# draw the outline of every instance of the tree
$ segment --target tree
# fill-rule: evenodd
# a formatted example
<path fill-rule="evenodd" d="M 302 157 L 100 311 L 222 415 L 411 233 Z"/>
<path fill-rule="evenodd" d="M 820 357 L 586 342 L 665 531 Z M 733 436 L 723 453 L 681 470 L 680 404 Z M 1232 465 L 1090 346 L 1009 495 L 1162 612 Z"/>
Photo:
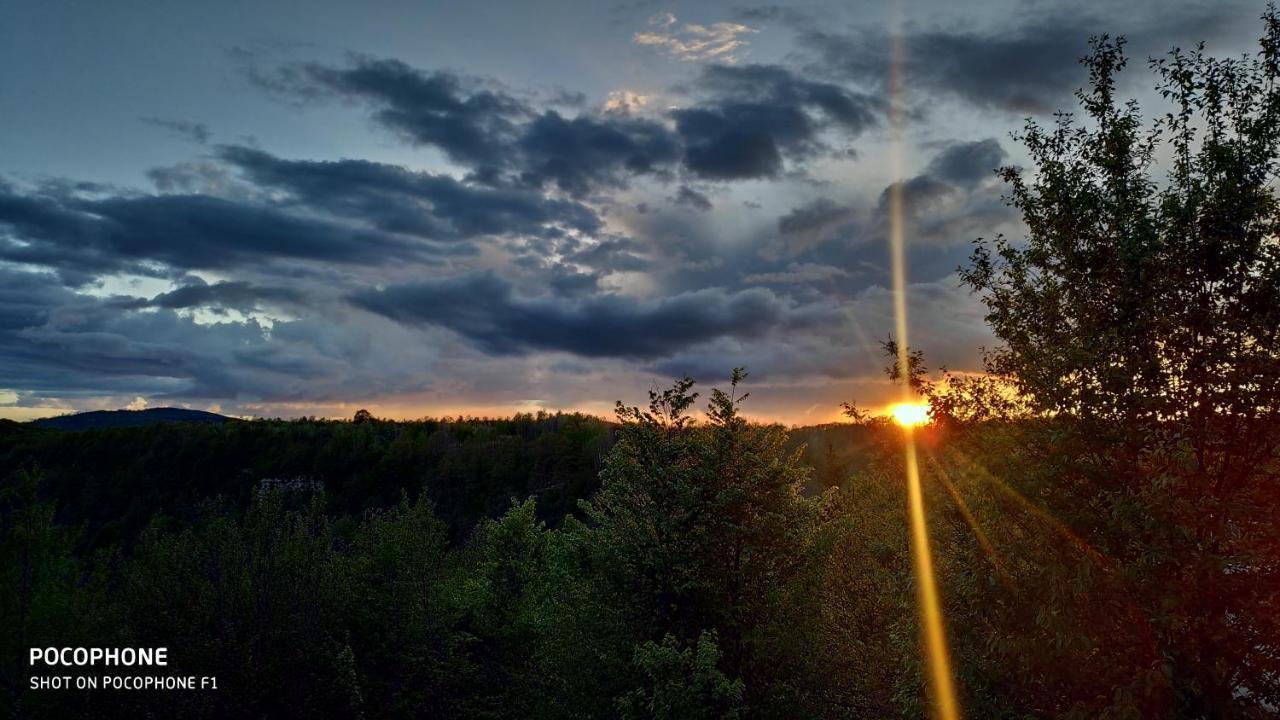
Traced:
<path fill-rule="evenodd" d="M 1221 60 L 1176 50 L 1152 64 L 1161 79 L 1157 88 L 1175 109 L 1147 130 L 1134 100 L 1121 104 L 1115 96 L 1116 75 L 1125 64 L 1124 41 L 1098 38 L 1088 59 L 1091 89 L 1077 93 L 1089 124 L 1079 126 L 1072 115 L 1063 112 L 1050 130 L 1030 122 L 1021 137 L 1037 170 L 1032 178 L 1012 166 L 1000 170 L 1029 230 L 1024 244 L 1003 238 L 977 246 L 970 267 L 961 269 L 963 281 L 983 295 L 992 329 L 1005 345 L 987 356 L 991 371 L 1009 378 L 1043 412 L 1126 425 L 1176 422 L 1191 432 L 1199 450 L 1213 452 L 1228 430 L 1249 432 L 1257 420 L 1280 418 L 1280 219 L 1274 185 L 1280 146 L 1280 20 L 1272 9 L 1265 17 L 1266 33 L 1257 59 Z M 1154 157 L 1162 145 L 1173 153 L 1172 169 L 1163 185 L 1152 177 Z"/>
<path fill-rule="evenodd" d="M 1032 453 L 1053 464 L 1056 509 L 1107 561 L 1106 570 L 1135 597 L 1158 645 L 1136 672 L 1163 686 L 1180 713 L 1190 716 L 1237 716 L 1280 703 L 1280 664 L 1273 639 L 1280 636 L 1274 608 L 1280 599 L 1280 539 L 1275 531 L 1280 405 L 1280 219 L 1276 187 L 1280 142 L 1280 17 L 1273 6 L 1263 15 L 1264 33 L 1257 56 L 1214 60 L 1199 46 L 1151 62 L 1160 92 L 1173 109 L 1148 127 L 1136 102 L 1117 98 L 1116 77 L 1126 63 L 1123 39 L 1096 38 L 1086 59 L 1090 86 L 1077 94 L 1085 122 L 1063 112 L 1048 129 L 1031 121 L 1021 135 L 1035 172 L 1010 167 L 1000 170 L 1028 230 L 1024 241 L 980 242 L 961 278 L 983 298 L 1000 347 L 987 355 L 987 370 L 1010 384 L 1053 434 Z M 1172 159 L 1163 182 L 1153 175 L 1164 152 Z"/>
<path fill-rule="evenodd" d="M 218 677 L 223 687 L 213 699 L 193 694 L 162 697 L 125 693 L 103 700 L 102 714 L 113 718 L 153 714 L 158 702 L 179 717 L 235 717 L 336 715 L 363 717 L 362 689 L 358 685 L 344 620 L 350 591 L 334 552 L 332 528 L 317 496 L 303 511 L 286 510 L 281 492 L 268 492 L 255 498 L 242 520 L 211 510 L 179 533 L 164 533 L 157 522 L 145 534 L 123 571 L 119 589 L 112 599 L 122 608 L 112 640 L 122 646 L 165 646 L 174 648 L 170 660 L 192 674 Z"/>
<path fill-rule="evenodd" d="M 583 506 L 597 543 L 610 559 L 601 572 L 636 629 L 638 642 L 658 642 L 670 635 L 678 645 L 693 646 L 706 631 L 716 631 L 721 670 L 729 681 L 743 681 L 747 706 L 796 709 L 820 674 L 812 665 L 820 560 L 816 551 L 824 498 L 805 499 L 800 490 L 807 475 L 796 452 L 787 451 L 787 432 L 780 426 L 749 423 L 741 416 L 739 386 L 747 373 L 736 368 L 728 391 L 713 390 L 704 425 L 685 414 L 694 402 L 693 381 L 686 377 L 664 392 L 651 392 L 648 410 L 619 405 L 620 427 L 617 445 L 606 460 L 600 492 Z"/>
<path fill-rule="evenodd" d="M 735 720 L 739 719 L 743 687 L 742 681 L 731 681 L 716 667 L 720 657 L 715 632 L 704 632 L 698 638 L 695 646 L 682 648 L 673 636 L 667 635 L 661 644 L 650 641 L 636 648 L 634 663 L 646 678 L 645 686 L 620 698 L 618 704 L 621 716 L 629 720 Z"/>
<path fill-rule="evenodd" d="M 92 607 L 84 601 L 87 592 L 76 592 L 80 565 L 71 553 L 76 532 L 54 523 L 55 509 L 53 503 L 39 498 L 40 475 L 36 472 L 18 471 L 11 486 L 0 487 L 0 649 L 5 654 L 0 666 L 0 696 L 17 718 L 53 703 L 56 712 L 57 693 L 30 691 L 28 685 L 27 649 L 35 647 L 46 647 L 58 643 L 68 645 L 85 634 L 76 617 Z"/>

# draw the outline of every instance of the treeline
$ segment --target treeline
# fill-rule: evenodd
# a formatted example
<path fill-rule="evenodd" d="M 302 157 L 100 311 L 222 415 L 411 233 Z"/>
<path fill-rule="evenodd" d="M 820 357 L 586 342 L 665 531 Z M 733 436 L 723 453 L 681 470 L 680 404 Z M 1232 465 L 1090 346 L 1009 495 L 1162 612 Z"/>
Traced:
<path fill-rule="evenodd" d="M 499 517 L 514 499 L 536 499 L 539 518 L 554 525 L 599 487 L 599 472 L 615 438 L 617 424 L 579 413 L 538 413 L 499 419 L 434 419 L 388 422 L 360 414 L 354 422 L 310 419 L 235 421 L 220 423 L 170 423 L 68 432 L 9 422 L 0 423 L 0 484 L 24 470 L 40 474 L 42 496 L 56 501 L 59 523 L 81 528 L 77 549 L 83 551 L 118 544 L 128 547 L 159 512 L 177 525 L 193 520 L 201 505 L 214 498 L 241 509 L 265 485 L 323 487 L 327 512 L 354 515 L 395 505 L 404 495 L 416 500 L 424 491 L 454 540 L 464 538 L 481 519 Z M 811 493 L 839 484 L 867 461 L 867 434 L 858 425 L 834 424 L 790 430 L 787 445 L 802 452 L 802 462 L 813 470 L 807 491 Z"/>
<path fill-rule="evenodd" d="M 347 515 L 392 506 L 405 494 L 415 499 L 425 491 L 455 538 L 465 535 L 481 518 L 499 516 L 514 498 L 536 498 L 541 518 L 556 521 L 596 489 L 603 458 L 613 442 L 613 426 L 586 414 L 542 414 L 490 420 L 470 419 L 391 422 L 361 416 L 358 423 L 317 420 L 283 421 L 229 421 L 221 424 L 163 423 L 143 427 L 64 432 L 11 423 L 0 429 L 0 478 L 10 478 L 20 470 L 39 471 L 43 495 L 57 500 L 59 522 L 84 528 L 79 549 L 130 543 L 158 512 L 180 524 L 190 521 L 201 504 L 217 497 L 233 506 L 246 507 L 252 494 L 265 484 L 323 486 L 328 511 Z"/>

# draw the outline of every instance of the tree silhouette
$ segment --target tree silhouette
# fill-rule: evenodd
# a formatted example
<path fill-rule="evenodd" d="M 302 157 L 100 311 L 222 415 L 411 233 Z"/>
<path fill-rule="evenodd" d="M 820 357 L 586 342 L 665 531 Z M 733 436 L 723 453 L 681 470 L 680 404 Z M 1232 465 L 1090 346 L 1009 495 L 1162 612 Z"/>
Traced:
<path fill-rule="evenodd" d="M 1118 99 L 1116 77 L 1126 63 L 1123 39 L 1095 38 L 1088 58 L 1089 88 L 1077 93 L 1084 120 L 1060 112 L 1050 128 L 1030 121 L 1019 137 L 1031 157 L 1031 171 L 1008 167 L 999 170 L 1028 229 L 1024 240 L 980 241 L 961 279 L 982 296 L 993 332 L 1004 344 L 987 355 L 987 370 L 1012 385 L 1052 433 L 1030 447 L 1046 466 L 1058 468 L 1051 491 L 1064 518 L 1105 558 L 1136 603 L 1157 644 L 1133 672 L 1168 678 L 1146 683 L 1148 697 L 1172 695 L 1180 713 L 1193 717 L 1241 716 L 1280 701 L 1275 645 L 1260 638 L 1280 636 L 1274 608 L 1280 597 L 1280 541 L 1271 530 L 1277 499 L 1276 452 L 1280 444 L 1280 215 L 1276 187 L 1280 142 L 1280 20 L 1273 5 L 1263 16 L 1265 32 L 1256 57 L 1211 59 L 1200 46 L 1151 61 L 1161 95 L 1173 109 L 1148 126 L 1135 102 Z M 1156 177 L 1157 157 L 1171 157 L 1166 178 Z"/>

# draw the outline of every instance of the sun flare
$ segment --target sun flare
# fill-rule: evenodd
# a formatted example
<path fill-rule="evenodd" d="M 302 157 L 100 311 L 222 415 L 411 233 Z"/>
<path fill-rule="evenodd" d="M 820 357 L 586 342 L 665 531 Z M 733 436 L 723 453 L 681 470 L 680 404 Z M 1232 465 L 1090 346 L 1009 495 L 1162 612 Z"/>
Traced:
<path fill-rule="evenodd" d="M 927 403 L 917 403 L 906 402 L 896 404 L 890 407 L 890 413 L 895 422 L 902 427 L 913 427 L 925 424 L 929 421 L 929 412 L 930 408 Z"/>

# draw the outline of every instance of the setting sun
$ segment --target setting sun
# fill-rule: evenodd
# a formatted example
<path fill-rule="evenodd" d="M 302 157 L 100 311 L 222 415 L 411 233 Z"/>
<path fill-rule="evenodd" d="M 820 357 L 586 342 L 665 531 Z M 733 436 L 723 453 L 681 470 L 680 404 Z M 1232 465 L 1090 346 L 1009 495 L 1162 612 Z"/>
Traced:
<path fill-rule="evenodd" d="M 929 405 L 925 403 L 899 403 L 890 407 L 890 413 L 897 424 L 904 427 L 912 427 L 922 425 L 929 421 Z"/>

